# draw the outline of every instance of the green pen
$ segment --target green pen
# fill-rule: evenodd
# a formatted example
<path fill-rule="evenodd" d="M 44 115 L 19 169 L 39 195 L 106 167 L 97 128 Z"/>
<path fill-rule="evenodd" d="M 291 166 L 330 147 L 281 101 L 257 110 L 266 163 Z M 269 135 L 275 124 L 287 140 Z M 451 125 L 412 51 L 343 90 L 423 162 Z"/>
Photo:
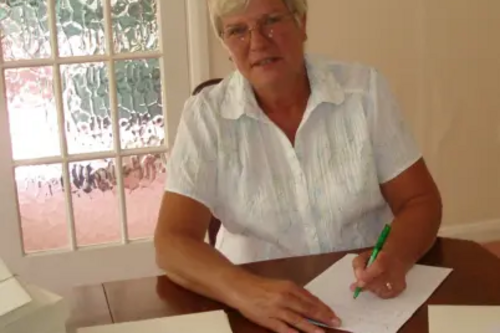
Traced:
<path fill-rule="evenodd" d="M 366 267 L 370 266 L 375 260 L 377 257 L 384 244 L 391 229 L 390 225 L 386 224 L 380 235 L 374 248 L 372 252 Z M 361 287 L 357 287 L 354 293 L 354 299 L 356 299 L 361 291 Z"/>

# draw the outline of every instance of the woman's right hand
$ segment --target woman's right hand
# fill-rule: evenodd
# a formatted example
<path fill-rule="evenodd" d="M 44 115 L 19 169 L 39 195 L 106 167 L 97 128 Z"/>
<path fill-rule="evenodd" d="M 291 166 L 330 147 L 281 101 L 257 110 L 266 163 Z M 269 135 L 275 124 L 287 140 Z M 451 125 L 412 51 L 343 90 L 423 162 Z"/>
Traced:
<path fill-rule="evenodd" d="M 260 277 L 252 277 L 251 279 L 237 282 L 235 307 L 248 319 L 259 325 L 269 329 L 274 332 L 279 333 L 296 333 L 300 332 L 313 333 L 325 332 L 321 328 L 309 322 L 306 318 L 312 319 L 332 327 L 336 327 L 340 326 L 340 321 L 332 310 L 315 296 L 303 288 L 290 281 L 276 280 L 268 279 Z"/>

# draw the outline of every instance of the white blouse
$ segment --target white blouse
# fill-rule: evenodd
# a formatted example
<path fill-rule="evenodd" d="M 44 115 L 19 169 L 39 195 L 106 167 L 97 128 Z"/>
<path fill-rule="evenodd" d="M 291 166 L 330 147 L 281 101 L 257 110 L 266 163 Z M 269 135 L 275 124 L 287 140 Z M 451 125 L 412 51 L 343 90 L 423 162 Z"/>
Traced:
<path fill-rule="evenodd" d="M 385 79 L 375 69 L 357 64 L 346 64 L 306 55 L 306 65 L 311 87 L 311 95 L 293 146 L 284 134 L 263 112 L 258 105 L 248 81 L 236 71 L 216 86 L 208 88 L 186 102 L 176 139 L 167 166 L 166 190 L 187 196 L 205 205 L 222 223 L 216 247 L 235 264 L 373 246 L 384 224 L 393 221 L 392 212 L 380 192 L 380 184 L 391 180 L 418 160 L 421 155 L 414 139 L 403 121 L 401 113 Z"/>

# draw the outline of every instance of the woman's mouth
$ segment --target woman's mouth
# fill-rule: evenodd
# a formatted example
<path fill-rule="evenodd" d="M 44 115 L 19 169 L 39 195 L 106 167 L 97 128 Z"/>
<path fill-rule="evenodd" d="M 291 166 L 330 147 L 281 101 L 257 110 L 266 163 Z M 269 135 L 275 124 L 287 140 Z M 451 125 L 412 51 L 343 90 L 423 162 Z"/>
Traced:
<path fill-rule="evenodd" d="M 269 65 L 275 63 L 280 60 L 282 59 L 278 57 L 268 57 L 255 62 L 252 65 L 252 67 L 261 67 Z"/>

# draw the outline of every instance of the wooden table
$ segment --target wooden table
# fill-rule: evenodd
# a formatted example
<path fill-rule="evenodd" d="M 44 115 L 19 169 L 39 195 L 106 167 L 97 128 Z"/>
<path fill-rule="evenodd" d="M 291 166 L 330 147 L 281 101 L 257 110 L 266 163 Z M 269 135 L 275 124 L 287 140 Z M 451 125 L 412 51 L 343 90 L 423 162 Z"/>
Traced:
<path fill-rule="evenodd" d="M 500 305 L 500 260 L 478 244 L 467 241 L 447 239 L 439 239 L 433 248 L 420 263 L 427 265 L 453 268 L 454 270 L 432 296 L 401 329 L 400 333 L 428 333 L 427 304 Z M 103 284 L 109 310 L 110 320 L 116 323 L 222 309 L 226 310 L 234 333 L 258 333 L 267 331 L 251 323 L 234 310 L 226 307 L 219 303 L 194 294 L 172 283 L 165 277 L 159 277 Z M 290 279 L 301 285 L 306 284 L 342 257 L 346 253 L 333 253 L 304 257 L 283 259 L 244 265 L 247 270 L 272 278 Z M 96 321 L 91 321 L 92 325 L 99 323 Z"/>

